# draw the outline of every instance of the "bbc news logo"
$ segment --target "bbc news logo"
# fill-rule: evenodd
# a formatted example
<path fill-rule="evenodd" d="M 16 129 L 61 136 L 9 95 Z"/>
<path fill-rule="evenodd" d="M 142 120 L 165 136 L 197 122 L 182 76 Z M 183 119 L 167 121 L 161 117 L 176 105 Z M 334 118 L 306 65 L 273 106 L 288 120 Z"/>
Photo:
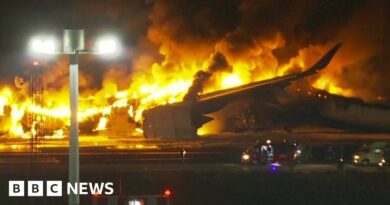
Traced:
<path fill-rule="evenodd" d="M 32 180 L 27 182 L 23 181 L 9 181 L 9 197 L 22 197 L 26 196 L 31 197 L 45 197 L 43 196 L 52 197 L 59 197 L 63 196 L 64 191 L 66 190 L 66 195 L 74 194 L 81 195 L 97 194 L 102 195 L 111 195 L 114 193 L 113 182 L 106 182 L 94 183 L 88 182 L 70 183 L 66 183 L 64 188 L 62 181 L 42 181 Z"/>

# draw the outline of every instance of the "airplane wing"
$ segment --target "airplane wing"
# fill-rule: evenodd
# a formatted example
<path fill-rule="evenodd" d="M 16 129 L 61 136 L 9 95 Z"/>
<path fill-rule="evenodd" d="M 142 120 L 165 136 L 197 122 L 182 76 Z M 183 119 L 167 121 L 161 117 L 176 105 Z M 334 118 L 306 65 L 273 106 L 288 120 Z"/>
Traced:
<path fill-rule="evenodd" d="M 278 92 L 285 87 L 290 84 L 290 82 L 312 75 L 316 74 L 327 66 L 335 54 L 341 46 L 341 42 L 329 50 L 319 61 L 306 71 L 301 72 L 266 80 L 252 83 L 228 89 L 218 91 L 201 95 L 200 95 L 195 103 L 195 107 L 200 111 L 204 113 L 209 113 L 223 106 L 228 102 L 235 99 L 238 99 L 243 96 L 247 96 L 249 92 L 255 94 L 258 96 L 263 96 L 269 98 L 273 96 L 273 93 Z"/>

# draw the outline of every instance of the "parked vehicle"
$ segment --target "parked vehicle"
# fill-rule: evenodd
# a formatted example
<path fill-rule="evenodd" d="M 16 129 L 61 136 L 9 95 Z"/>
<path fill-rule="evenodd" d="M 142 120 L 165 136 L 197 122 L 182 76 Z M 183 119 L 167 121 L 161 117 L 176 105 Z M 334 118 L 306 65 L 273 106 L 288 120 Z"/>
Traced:
<path fill-rule="evenodd" d="M 368 145 L 363 145 L 357 152 L 353 154 L 353 163 L 356 165 L 360 165 L 364 166 L 373 165 L 383 166 L 387 164 L 387 160 L 385 159 L 389 159 L 390 155 L 390 142 L 374 142 Z"/>

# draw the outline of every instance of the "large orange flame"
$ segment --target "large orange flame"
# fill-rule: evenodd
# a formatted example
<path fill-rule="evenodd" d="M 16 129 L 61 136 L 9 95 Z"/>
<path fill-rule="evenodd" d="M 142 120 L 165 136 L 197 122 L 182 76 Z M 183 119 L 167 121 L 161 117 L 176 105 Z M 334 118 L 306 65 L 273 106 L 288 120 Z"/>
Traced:
<path fill-rule="evenodd" d="M 193 55 L 193 50 L 185 50 L 189 53 L 181 53 L 179 59 L 173 58 L 173 51 L 161 44 L 160 53 L 165 57 L 163 61 L 149 64 L 150 69 L 140 69 L 132 74 L 132 81 L 128 88 L 119 89 L 120 82 L 108 77 L 104 80 L 102 89 L 81 94 L 80 99 L 78 121 L 84 122 L 95 116 L 100 116 L 93 131 L 103 131 L 110 126 L 110 117 L 116 109 L 127 109 L 128 118 L 137 124 L 142 123 L 142 112 L 146 109 L 159 105 L 182 101 L 192 83 L 194 74 L 201 70 L 212 72 L 212 76 L 206 83 L 202 92 L 205 93 L 237 86 L 256 81 L 284 75 L 290 72 L 298 72 L 312 65 L 330 46 L 310 46 L 299 51 L 297 56 L 293 58 L 287 63 L 280 65 L 271 51 L 284 45 L 284 40 L 278 34 L 274 39 L 260 45 L 257 50 L 250 50 L 239 58 L 226 52 L 223 43 L 219 43 L 214 47 L 221 53 L 225 53 L 228 68 L 213 71 L 209 71 L 212 63 L 211 57 L 214 49 L 209 54 Z M 32 113 L 40 117 L 35 120 L 58 119 L 67 127 L 69 124 L 69 108 L 68 91 L 65 80 L 63 87 L 58 90 L 45 90 L 45 103 L 43 107 L 34 104 L 26 97 L 20 97 L 18 92 L 7 87 L 3 87 L 0 91 L 0 124 L 1 132 L 7 132 L 12 136 L 28 138 L 36 134 L 35 125 L 39 122 L 33 122 L 28 129 L 22 123 L 24 116 L 28 113 Z M 317 88 L 326 90 L 331 93 L 349 96 L 355 96 L 352 90 L 344 89 L 337 85 L 337 81 L 333 80 L 331 75 L 321 75 L 312 81 L 312 85 Z M 64 136 L 63 127 L 56 127 L 52 137 L 57 138 Z M 141 135 L 142 131 L 139 126 L 135 126 L 134 135 Z M 337 66 L 337 61 L 329 66 Z M 138 66 L 142 66 L 142 62 L 140 61 Z"/>

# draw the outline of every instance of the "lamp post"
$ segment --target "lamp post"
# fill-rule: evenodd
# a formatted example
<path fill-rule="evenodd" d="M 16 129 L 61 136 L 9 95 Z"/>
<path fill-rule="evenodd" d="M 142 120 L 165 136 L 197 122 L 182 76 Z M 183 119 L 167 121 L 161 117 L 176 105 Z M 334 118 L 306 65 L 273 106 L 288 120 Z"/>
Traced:
<path fill-rule="evenodd" d="M 78 56 L 79 52 L 84 50 L 85 43 L 85 39 L 84 30 L 64 30 L 63 37 L 63 53 L 68 54 L 69 56 L 69 80 L 70 102 L 70 117 L 69 140 L 69 152 L 68 179 L 69 183 L 77 186 L 79 182 L 79 156 L 78 121 L 78 60 Z M 79 195 L 78 194 L 70 193 L 69 198 L 69 205 L 80 205 Z"/>
<path fill-rule="evenodd" d="M 63 33 L 63 52 L 56 52 L 56 46 L 53 39 L 33 39 L 31 43 L 31 48 L 35 53 L 48 54 L 64 54 L 69 56 L 69 69 L 70 109 L 69 147 L 68 182 L 77 187 L 78 187 L 79 181 L 79 140 L 78 133 L 79 129 L 78 118 L 78 99 L 79 95 L 78 84 L 78 54 L 105 54 L 118 52 L 119 46 L 119 42 L 116 38 L 108 36 L 100 39 L 96 44 L 96 48 L 89 50 L 85 49 L 85 34 L 83 29 L 72 30 L 66 29 Z M 72 192 L 69 194 L 68 205 L 80 205 L 79 195 Z"/>
<path fill-rule="evenodd" d="M 70 114 L 71 114 L 70 118 L 69 139 L 69 165 L 68 170 L 69 178 L 69 182 L 73 184 L 79 183 L 79 155 L 78 122 L 78 95 L 79 97 L 78 90 L 78 54 L 76 53 L 70 55 L 70 69 L 69 73 L 70 91 Z M 79 195 L 71 193 L 69 196 L 69 205 L 79 205 L 80 203 L 79 199 Z"/>

